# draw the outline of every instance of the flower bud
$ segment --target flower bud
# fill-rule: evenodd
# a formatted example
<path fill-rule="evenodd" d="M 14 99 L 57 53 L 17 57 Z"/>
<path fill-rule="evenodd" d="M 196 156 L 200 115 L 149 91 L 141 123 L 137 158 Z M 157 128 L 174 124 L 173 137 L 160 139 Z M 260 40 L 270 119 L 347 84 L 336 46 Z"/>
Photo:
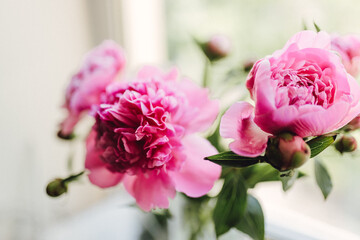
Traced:
<path fill-rule="evenodd" d="M 246 72 L 250 72 L 250 71 L 255 63 L 255 61 L 253 60 L 247 60 L 243 65 L 243 70 Z"/>
<path fill-rule="evenodd" d="M 206 56 L 207 56 L 210 61 L 213 61 L 221 59 L 225 57 L 229 54 L 231 49 L 231 45 L 230 41 L 226 36 L 222 35 L 215 35 L 211 37 L 209 41 L 205 43 L 204 49 L 203 49 Z"/>
<path fill-rule="evenodd" d="M 356 139 L 352 136 L 348 135 L 343 135 L 342 138 L 335 143 L 335 147 L 340 153 L 347 152 L 351 152 L 355 151 L 357 147 L 357 143 Z"/>
<path fill-rule="evenodd" d="M 311 152 L 309 147 L 301 137 L 288 133 L 283 133 L 277 136 L 269 138 L 266 153 L 267 160 L 272 166 L 281 171 L 285 171 L 300 167 L 310 158 Z"/>
<path fill-rule="evenodd" d="M 74 133 L 68 134 L 64 134 L 60 129 L 57 134 L 57 135 L 60 139 L 67 140 L 71 140 L 75 138 L 75 134 Z"/>
<path fill-rule="evenodd" d="M 46 188 L 46 193 L 47 191 L 48 196 L 55 197 L 57 197 L 67 192 L 67 186 L 63 179 L 57 178 L 49 183 Z"/>
<path fill-rule="evenodd" d="M 347 124 L 344 128 L 345 131 L 352 131 L 360 128 L 360 115 L 357 116 Z"/>

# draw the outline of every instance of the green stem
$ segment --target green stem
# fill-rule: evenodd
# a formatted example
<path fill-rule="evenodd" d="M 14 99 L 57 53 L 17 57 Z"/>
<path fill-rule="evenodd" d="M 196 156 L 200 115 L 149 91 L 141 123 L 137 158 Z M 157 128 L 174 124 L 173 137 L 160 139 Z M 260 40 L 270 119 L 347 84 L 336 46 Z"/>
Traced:
<path fill-rule="evenodd" d="M 250 185 L 254 185 L 259 181 L 259 177 L 258 174 L 255 173 L 254 175 L 254 173 L 250 175 L 251 176 L 246 179 L 246 180 L 248 184 L 248 185 L 252 186 Z M 267 171 L 261 173 L 262 178 L 265 179 L 266 179 L 268 175 L 272 175 L 275 169 L 271 168 L 270 168 L 268 169 L 267 170 Z"/>
<path fill-rule="evenodd" d="M 206 58 L 204 67 L 203 80 L 203 84 L 202 84 L 204 88 L 208 87 L 209 81 L 210 80 L 209 77 L 209 73 L 211 66 L 211 62 L 207 59 Z"/>
<path fill-rule="evenodd" d="M 85 171 L 83 171 L 77 174 L 71 175 L 68 177 L 62 180 L 62 182 L 67 184 L 68 183 L 72 181 L 74 181 L 78 179 L 79 177 L 85 173 Z"/>

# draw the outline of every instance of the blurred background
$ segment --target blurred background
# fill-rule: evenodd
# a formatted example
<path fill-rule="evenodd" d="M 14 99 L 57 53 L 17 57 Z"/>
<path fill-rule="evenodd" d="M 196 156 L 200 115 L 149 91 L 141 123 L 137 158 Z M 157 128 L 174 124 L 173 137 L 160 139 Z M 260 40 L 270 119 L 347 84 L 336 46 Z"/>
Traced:
<path fill-rule="evenodd" d="M 360 2 L 355 0 L 225 0 L 219 1 L 211 0 L 53 0 L 0 0 L 0 106 L 1 110 L 0 131 L 0 239 L 138 239 L 147 217 L 135 208 L 129 207 L 134 201 L 123 191 L 121 186 L 104 191 L 90 185 L 86 179 L 70 186 L 69 194 L 58 199 L 52 199 L 46 196 L 44 189 L 48 181 L 55 177 L 65 177 L 70 173 L 82 170 L 84 159 L 83 139 L 91 123 L 85 121 L 79 129 L 80 139 L 72 145 L 56 138 L 58 124 L 66 114 L 61 108 L 64 100 L 64 91 L 71 76 L 77 69 L 84 54 L 105 39 L 113 39 L 123 46 L 127 54 L 129 74 L 133 74 L 143 64 L 152 64 L 166 68 L 176 64 L 183 74 L 200 83 L 203 75 L 204 57 L 194 42 L 193 37 L 205 40 L 213 34 L 225 34 L 231 39 L 233 50 L 229 58 L 220 62 L 213 68 L 213 88 L 223 83 L 223 73 L 233 68 L 239 68 L 246 60 L 261 58 L 282 47 L 293 34 L 303 29 L 304 24 L 311 27 L 314 20 L 323 30 L 341 34 L 360 33 Z M 278 232 L 314 234 L 314 239 L 360 239 L 360 156 L 358 152 L 342 156 L 331 149 L 320 156 L 327 165 L 335 187 L 326 202 L 316 185 L 311 162 L 303 168 L 310 176 L 298 181 L 292 189 L 283 194 L 280 183 L 265 183 L 260 185 L 254 193 L 263 205 L 268 229 L 275 237 Z M 245 98 L 243 82 L 233 89 L 228 100 L 222 103 L 223 109 L 236 99 Z M 325 233 L 343 238 L 321 238 Z M 175 233 L 171 239 L 186 239 Z"/>

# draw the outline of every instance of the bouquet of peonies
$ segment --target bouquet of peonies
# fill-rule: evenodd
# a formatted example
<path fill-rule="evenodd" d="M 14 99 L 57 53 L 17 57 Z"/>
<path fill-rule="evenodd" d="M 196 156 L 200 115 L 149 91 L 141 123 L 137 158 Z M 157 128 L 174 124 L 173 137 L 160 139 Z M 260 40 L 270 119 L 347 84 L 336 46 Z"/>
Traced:
<path fill-rule="evenodd" d="M 268 181 L 281 181 L 285 192 L 297 179 L 306 175 L 297 169 L 333 144 L 340 153 L 355 151 L 357 141 L 349 134 L 360 127 L 360 87 L 354 78 L 358 73 L 360 66 L 360 39 L 354 36 L 332 36 L 325 32 L 302 31 L 290 38 L 283 48 L 251 64 L 246 64 L 242 71 L 249 71 L 246 82 L 253 104 L 243 101 L 236 102 L 219 117 L 219 100 L 211 99 L 207 88 L 208 80 L 205 75 L 203 88 L 186 78 L 181 78 L 175 68 L 167 72 L 148 66 L 142 68 L 135 77 L 129 79 L 124 76 L 125 59 L 123 50 L 112 41 L 105 41 L 86 56 L 80 70 L 73 77 L 66 91 L 64 107 L 68 115 L 62 123 L 58 137 L 69 140 L 74 138 L 74 127 L 86 115 L 93 117 L 93 125 L 87 137 L 86 148 L 85 171 L 62 179 L 58 178 L 49 183 L 46 190 L 49 196 L 56 197 L 66 192 L 69 184 L 85 173 L 92 184 L 102 188 L 108 188 L 122 183 L 128 193 L 134 197 L 138 206 L 145 211 L 151 211 L 158 208 L 165 209 L 169 208 L 169 199 L 175 198 L 176 192 L 183 193 L 188 204 L 192 221 L 191 239 L 196 239 L 207 219 L 212 219 L 217 237 L 234 227 L 255 239 L 264 239 L 264 218 L 260 204 L 248 191 L 258 183 Z M 207 58 L 207 65 L 211 65 L 227 56 L 230 50 L 229 40 L 223 36 L 216 35 L 207 42 L 197 42 Z M 315 174 L 317 182 L 325 198 L 330 194 L 332 184 L 325 165 L 315 157 Z M 208 193 L 220 178 L 223 183 L 222 188 L 210 197 Z M 228 152 L 224 148 L 222 138 L 232 138 Z M 171 215 L 167 212 L 155 212 L 166 219 Z M 213 124 L 216 130 L 204 135 Z"/>

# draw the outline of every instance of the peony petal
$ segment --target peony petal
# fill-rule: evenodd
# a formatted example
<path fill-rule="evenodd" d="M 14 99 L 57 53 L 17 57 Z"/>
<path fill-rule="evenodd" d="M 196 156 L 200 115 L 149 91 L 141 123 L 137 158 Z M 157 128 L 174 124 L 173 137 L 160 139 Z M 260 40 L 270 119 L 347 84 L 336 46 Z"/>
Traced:
<path fill-rule="evenodd" d="M 174 118 L 174 121 L 178 124 L 182 126 L 186 129 L 187 133 L 200 132 L 205 130 L 209 128 L 215 120 L 219 112 L 219 103 L 217 100 L 213 100 L 209 99 L 209 94 L 208 89 L 201 88 L 189 80 L 184 79 L 176 85 L 176 89 L 184 92 L 188 101 L 188 109 L 186 113 L 179 115 Z"/>
<path fill-rule="evenodd" d="M 176 193 L 175 189 L 174 184 L 171 179 L 164 170 L 159 170 L 159 172 L 155 171 L 149 171 L 145 173 L 137 173 L 137 175 L 125 175 L 123 182 L 126 189 L 136 200 L 137 204 L 145 211 L 150 211 L 150 210 L 158 207 L 161 208 L 169 208 L 169 202 L 168 198 L 174 198 Z"/>
<path fill-rule="evenodd" d="M 255 121 L 261 129 L 267 132 L 270 132 L 276 135 L 282 132 L 291 132 L 301 137 L 316 136 L 331 132 L 338 129 L 338 124 L 346 115 L 350 107 L 348 102 L 343 101 L 339 101 L 327 109 L 316 105 L 305 105 L 297 109 L 293 106 L 286 106 L 267 114 L 259 115 L 255 116 Z"/>
<path fill-rule="evenodd" d="M 255 115 L 254 122 L 264 131 L 275 135 L 285 131 L 290 131 L 290 129 L 289 125 L 295 120 L 296 120 L 299 115 L 299 113 L 298 109 L 294 106 L 290 105 L 291 106 L 284 106 L 278 109 L 273 110 L 272 112 L 268 112 L 264 114 L 259 114 Z"/>
<path fill-rule="evenodd" d="M 104 165 L 103 167 L 93 168 L 88 176 L 89 179 L 92 184 L 96 185 L 101 188 L 105 188 L 112 187 L 118 184 L 123 178 L 123 174 L 109 171 Z"/>
<path fill-rule="evenodd" d="M 348 102 L 343 101 L 339 101 L 330 107 L 328 109 L 324 109 L 317 111 L 310 112 L 306 114 L 300 115 L 298 119 L 293 122 L 289 127 L 290 131 L 300 136 L 301 137 L 316 136 L 320 135 L 325 134 L 338 129 L 337 125 L 346 115 L 350 107 Z"/>
<path fill-rule="evenodd" d="M 101 160 L 100 156 L 103 151 L 96 149 L 95 143 L 96 137 L 96 133 L 93 129 L 89 135 L 87 139 L 86 145 L 87 149 L 85 164 L 85 168 L 89 170 L 90 172 L 88 175 L 90 182 L 102 188 L 112 187 L 118 184 L 123 178 L 123 174 L 111 172 L 107 167 L 105 163 Z"/>
<path fill-rule="evenodd" d="M 254 64 L 252 68 L 247 77 L 246 82 L 246 86 L 248 90 L 250 93 L 252 99 L 254 99 L 254 85 L 255 77 L 257 73 L 260 62 L 261 62 L 265 59 L 261 59 L 254 63 Z"/>
<path fill-rule="evenodd" d="M 359 36 L 353 35 L 340 36 L 335 34 L 334 34 L 330 37 L 332 37 L 332 49 L 338 52 L 340 55 L 342 59 L 342 63 L 343 63 L 348 73 L 355 77 L 358 75 L 360 68 L 360 40 Z"/>
<path fill-rule="evenodd" d="M 331 38 L 329 34 L 323 31 L 321 31 L 317 33 L 313 31 L 307 30 L 306 31 L 302 31 L 296 34 L 289 40 L 288 41 L 283 48 L 283 50 L 287 50 L 288 47 L 295 43 L 298 47 L 298 50 L 306 48 L 319 48 L 323 49 L 330 50 L 331 44 Z"/>
<path fill-rule="evenodd" d="M 341 128 L 357 116 L 360 112 L 360 87 L 357 81 L 349 74 L 348 75 L 348 80 L 350 87 L 351 94 L 350 92 L 351 98 L 351 108 L 345 118 L 337 124 L 336 128 Z"/>
<path fill-rule="evenodd" d="M 182 192 L 191 197 L 199 197 L 209 192 L 213 186 L 215 181 L 219 179 L 221 172 L 221 168 L 220 166 L 209 161 L 204 160 L 204 157 L 212 155 L 217 154 L 217 150 L 205 139 L 199 136 L 195 135 L 189 135 L 184 138 L 182 142 L 185 149 L 182 149 L 182 153 L 185 154 L 186 158 L 180 170 L 178 171 L 168 171 L 175 184 L 176 191 Z"/>
<path fill-rule="evenodd" d="M 250 117 L 253 111 L 253 108 L 249 103 L 245 102 L 236 102 L 228 109 L 222 117 L 221 119 L 220 128 L 220 135 L 225 138 L 229 138 L 236 139 L 238 138 L 238 134 L 237 129 L 239 129 L 239 124 L 241 124 L 242 117 Z"/>
<path fill-rule="evenodd" d="M 259 62 L 258 69 L 256 76 L 255 75 L 256 80 L 254 84 L 254 100 L 256 101 L 255 112 L 256 115 L 258 111 L 259 112 L 265 113 L 271 111 L 275 110 L 276 109 L 275 102 L 275 95 L 276 95 L 274 86 L 271 78 L 270 63 L 268 59 L 264 59 L 263 61 Z"/>
<path fill-rule="evenodd" d="M 230 107 L 224 115 L 221 120 L 220 127 L 220 136 L 227 138 L 233 138 L 235 141 L 230 144 L 230 149 L 234 152 L 240 155 L 244 156 L 253 157 L 258 156 L 266 150 L 267 140 L 269 135 L 261 130 L 253 121 L 254 116 L 253 115 L 254 108 L 249 103 L 245 102 L 237 102 Z"/>

